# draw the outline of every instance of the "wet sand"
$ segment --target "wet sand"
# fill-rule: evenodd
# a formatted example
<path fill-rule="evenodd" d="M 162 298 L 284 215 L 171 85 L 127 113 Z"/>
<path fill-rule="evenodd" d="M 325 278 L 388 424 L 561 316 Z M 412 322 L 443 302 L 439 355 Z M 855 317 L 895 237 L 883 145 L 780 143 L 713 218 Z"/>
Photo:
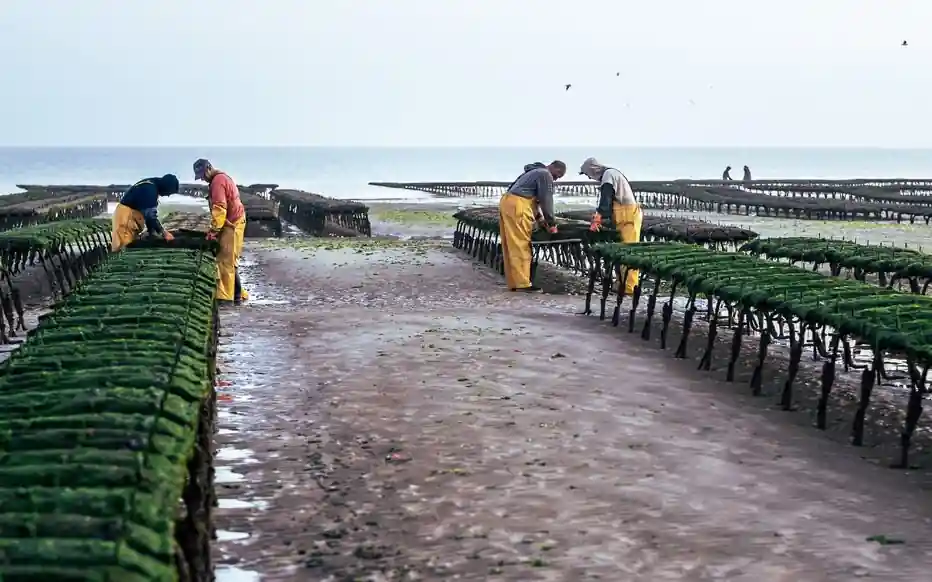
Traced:
<path fill-rule="evenodd" d="M 850 417 L 836 401 L 829 407 L 833 431 L 815 431 L 804 395 L 797 413 L 775 411 L 773 395 L 785 378 L 778 349 L 769 362 L 764 397 L 749 396 L 750 356 L 744 360 L 737 383 L 723 383 L 724 351 L 719 351 L 712 373 L 698 372 L 694 360 L 675 360 L 670 353 L 593 317 L 580 317 L 581 297 L 561 295 L 515 296 L 505 292 L 499 276 L 449 248 L 449 241 L 344 242 L 288 240 L 248 241 L 243 275 L 255 299 L 246 307 L 224 312 L 221 363 L 223 379 L 218 457 L 218 580 L 549 580 L 657 581 L 661 580 L 846 581 L 863 578 L 891 581 L 925 579 L 931 558 L 932 502 L 926 495 L 926 472 L 889 470 L 882 435 L 871 429 L 872 448 L 857 449 L 841 442 Z M 814 364 L 800 372 L 800 392 L 818 381 Z M 412 231 L 397 214 L 375 231 Z M 423 224 L 424 231 L 450 233 L 444 225 Z M 547 269 L 548 283 L 566 276 Z"/>

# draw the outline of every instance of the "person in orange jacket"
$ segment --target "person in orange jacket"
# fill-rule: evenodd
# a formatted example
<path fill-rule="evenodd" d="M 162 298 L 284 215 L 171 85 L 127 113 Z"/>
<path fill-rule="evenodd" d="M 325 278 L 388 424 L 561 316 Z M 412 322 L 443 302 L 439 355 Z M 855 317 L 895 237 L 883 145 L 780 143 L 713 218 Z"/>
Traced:
<path fill-rule="evenodd" d="M 246 219 L 245 209 L 241 201 L 238 188 L 234 180 L 227 174 L 213 167 L 210 161 L 199 158 L 193 165 L 195 179 L 209 182 L 209 201 L 211 216 L 211 226 L 206 238 L 219 241 L 220 250 L 217 255 L 218 280 L 216 296 L 218 301 L 238 304 L 247 299 L 249 294 L 242 287 L 238 271 L 238 262 L 243 248 Z"/>

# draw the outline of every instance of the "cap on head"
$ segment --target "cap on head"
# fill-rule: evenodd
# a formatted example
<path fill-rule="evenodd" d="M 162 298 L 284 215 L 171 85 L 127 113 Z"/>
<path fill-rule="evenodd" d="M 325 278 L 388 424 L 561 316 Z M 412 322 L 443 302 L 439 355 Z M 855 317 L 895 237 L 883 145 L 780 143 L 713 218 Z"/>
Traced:
<path fill-rule="evenodd" d="M 160 179 L 159 190 L 160 195 L 166 196 L 178 193 L 180 188 L 179 179 L 173 174 L 166 174 Z"/>
<path fill-rule="evenodd" d="M 196 180 L 206 180 L 208 171 L 210 170 L 212 166 L 210 162 L 206 159 L 201 158 L 203 159 L 199 159 L 193 164 L 194 176 Z"/>

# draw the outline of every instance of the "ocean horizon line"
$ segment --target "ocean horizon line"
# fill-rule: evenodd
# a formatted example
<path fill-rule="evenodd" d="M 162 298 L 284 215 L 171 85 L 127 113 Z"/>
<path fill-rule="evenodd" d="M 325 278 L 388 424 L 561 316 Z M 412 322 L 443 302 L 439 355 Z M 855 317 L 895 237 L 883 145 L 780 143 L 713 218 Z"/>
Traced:
<path fill-rule="evenodd" d="M 258 150 L 487 150 L 506 150 L 577 149 L 598 148 L 618 150 L 712 151 L 741 149 L 759 151 L 822 151 L 826 150 L 863 151 L 932 151 L 932 145 L 921 146 L 829 145 L 723 145 L 707 146 L 661 145 L 483 145 L 306 145 L 217 145 L 205 144 L 183 145 L 5 145 L 0 144 L 0 150 L 170 150 L 193 149 L 230 150 L 253 149 Z"/>

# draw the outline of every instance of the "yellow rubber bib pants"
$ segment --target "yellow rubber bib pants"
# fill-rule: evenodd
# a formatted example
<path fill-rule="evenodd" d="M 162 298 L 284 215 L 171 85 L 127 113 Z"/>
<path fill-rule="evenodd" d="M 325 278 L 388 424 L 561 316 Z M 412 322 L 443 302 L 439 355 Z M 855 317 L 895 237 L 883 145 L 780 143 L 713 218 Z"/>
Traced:
<path fill-rule="evenodd" d="M 508 193 L 505 193 L 500 200 L 499 208 L 500 212 L 500 238 L 502 246 L 506 283 L 509 289 L 523 289 L 531 286 L 530 278 L 532 258 L 531 243 L 535 217 L 535 200 Z"/>
<path fill-rule="evenodd" d="M 142 232 L 145 227 L 145 220 L 142 213 L 122 204 L 117 204 L 112 219 L 111 251 L 115 252 L 133 242 L 138 235 Z"/>
<path fill-rule="evenodd" d="M 218 273 L 218 281 L 216 295 L 217 300 L 234 300 L 234 295 L 236 275 L 236 271 L 244 243 L 244 235 L 246 223 L 246 217 L 244 216 L 232 224 L 225 224 L 218 235 L 219 251 L 216 258 Z M 244 289 L 242 293 L 244 299 L 247 294 Z"/>
<path fill-rule="evenodd" d="M 613 201 L 612 208 L 613 222 L 620 236 L 620 242 L 625 243 L 632 243 L 640 241 L 642 222 L 643 217 L 641 209 L 638 204 L 620 204 Z M 625 283 L 625 293 L 630 296 L 634 291 L 635 286 L 639 283 L 639 271 L 635 270 L 629 270 Z"/>

